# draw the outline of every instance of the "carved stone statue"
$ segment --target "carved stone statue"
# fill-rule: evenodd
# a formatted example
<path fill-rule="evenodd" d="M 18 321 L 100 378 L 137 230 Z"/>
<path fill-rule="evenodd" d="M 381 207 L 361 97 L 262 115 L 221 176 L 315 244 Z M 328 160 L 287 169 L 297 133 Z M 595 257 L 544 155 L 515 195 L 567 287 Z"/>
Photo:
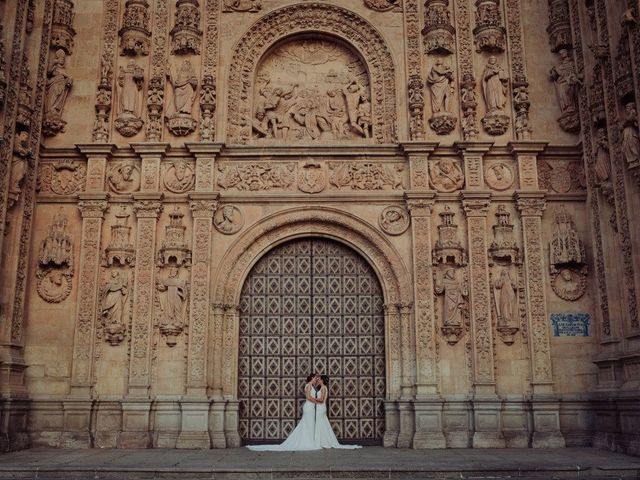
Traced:
<path fill-rule="evenodd" d="M 482 75 L 482 86 L 487 112 L 489 115 L 504 111 L 507 101 L 507 90 L 508 78 L 503 68 L 499 65 L 495 56 L 490 56 Z"/>
<path fill-rule="evenodd" d="M 608 181 L 611 175 L 611 163 L 608 139 L 605 128 L 599 128 L 597 132 L 595 152 L 595 163 L 594 168 L 597 178 L 600 183 Z"/>
<path fill-rule="evenodd" d="M 360 105 L 366 97 L 366 94 L 363 86 L 359 84 L 357 80 L 352 79 L 342 90 L 346 102 L 348 119 L 351 127 L 362 135 L 368 138 L 368 135 L 358 123 Z"/>
<path fill-rule="evenodd" d="M 118 345 L 124 338 L 124 331 L 126 330 L 123 323 L 123 315 L 128 294 L 128 282 L 127 277 L 116 270 L 111 271 L 111 277 L 104 287 L 102 294 L 101 316 L 102 316 L 106 332 L 106 339 L 112 345 Z"/>
<path fill-rule="evenodd" d="M 573 59 L 565 48 L 559 51 L 560 61 L 557 66 L 553 67 L 550 72 L 550 79 L 554 82 L 562 115 L 559 120 L 560 127 L 565 130 L 574 133 L 579 130 L 580 126 L 578 115 L 578 90 L 582 85 L 582 81 L 576 70 Z"/>
<path fill-rule="evenodd" d="M 517 324 L 518 315 L 517 300 L 517 284 L 513 279 L 508 268 L 502 268 L 498 277 L 493 284 L 494 293 L 497 317 L 497 323 L 498 327 L 505 326 L 512 326 Z"/>
<path fill-rule="evenodd" d="M 455 128 L 456 118 L 450 114 L 450 98 L 454 91 L 452 86 L 454 78 L 452 68 L 445 64 L 441 58 L 437 58 L 427 78 L 426 82 L 429 87 L 431 94 L 432 117 L 430 120 L 430 126 L 437 134 L 444 135 L 449 133 Z"/>
<path fill-rule="evenodd" d="M 167 127 L 174 135 L 181 136 L 187 135 L 195 130 L 197 124 L 192 115 L 193 105 L 197 95 L 198 82 L 195 71 L 190 61 L 185 59 L 174 78 L 169 71 L 167 77 L 169 82 L 173 88 L 173 114 L 167 119 Z"/>
<path fill-rule="evenodd" d="M 143 123 L 141 116 L 144 99 L 143 91 L 144 71 L 141 67 L 136 64 L 134 60 L 131 60 L 126 68 L 120 67 L 118 78 L 118 116 L 115 121 L 115 126 L 119 133 L 126 137 L 130 137 L 138 133 L 142 127 Z"/>
<path fill-rule="evenodd" d="M 10 208 L 15 203 L 22 190 L 22 184 L 27 172 L 29 161 L 32 156 L 29 143 L 31 138 L 29 132 L 24 130 L 16 132 L 14 139 L 13 157 L 11 167 L 10 187 L 9 191 L 10 195 L 9 204 Z"/>
<path fill-rule="evenodd" d="M 637 167 L 640 163 L 640 139 L 638 125 L 638 118 L 635 104 L 632 102 L 625 104 L 625 118 L 623 130 L 622 149 L 627 163 L 629 167 Z"/>
<path fill-rule="evenodd" d="M 458 341 L 462 334 L 465 322 L 466 310 L 466 300 L 469 294 L 468 289 L 458 278 L 456 269 L 450 268 L 445 271 L 442 279 L 436 281 L 434 287 L 436 295 L 444 295 L 442 314 L 442 330 L 449 344 L 453 345 Z"/>
<path fill-rule="evenodd" d="M 43 126 L 43 133 L 48 136 L 53 136 L 63 131 L 66 123 L 62 118 L 62 114 L 66 100 L 73 83 L 72 79 L 65 71 L 66 54 L 64 50 L 58 49 L 49 66 L 47 74 L 48 77 L 46 85 L 46 99 Z"/>
<path fill-rule="evenodd" d="M 187 286 L 185 281 L 179 278 L 179 271 L 177 267 L 171 267 L 167 278 L 157 280 L 156 284 L 160 305 L 160 331 L 167 336 L 167 345 L 172 346 L 176 345 L 175 337 L 182 331 L 186 309 Z"/>

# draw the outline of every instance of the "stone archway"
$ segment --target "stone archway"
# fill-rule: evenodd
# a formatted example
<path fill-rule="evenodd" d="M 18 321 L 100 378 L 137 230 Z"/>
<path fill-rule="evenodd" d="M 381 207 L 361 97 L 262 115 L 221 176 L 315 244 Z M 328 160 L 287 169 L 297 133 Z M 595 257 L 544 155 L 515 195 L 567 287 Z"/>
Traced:
<path fill-rule="evenodd" d="M 229 74 L 229 93 L 227 109 L 227 143 L 232 144 L 247 144 L 251 138 L 252 130 L 252 98 L 257 67 L 264 54 L 276 43 L 285 38 L 297 35 L 320 33 L 326 36 L 332 36 L 353 47 L 363 59 L 369 71 L 371 94 L 371 110 L 373 134 L 376 143 L 387 144 L 396 142 L 397 109 L 395 87 L 395 68 L 392 56 L 381 34 L 366 20 L 353 12 L 335 5 L 315 3 L 303 3 L 280 8 L 267 14 L 256 22 L 243 36 L 235 46 Z"/>

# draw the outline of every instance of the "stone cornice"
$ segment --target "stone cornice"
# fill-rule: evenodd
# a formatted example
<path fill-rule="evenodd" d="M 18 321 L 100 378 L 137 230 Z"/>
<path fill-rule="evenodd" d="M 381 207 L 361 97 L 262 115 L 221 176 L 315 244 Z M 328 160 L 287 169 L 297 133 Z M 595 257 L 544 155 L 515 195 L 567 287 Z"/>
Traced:
<path fill-rule="evenodd" d="M 190 153 L 196 157 L 202 157 L 217 156 L 221 151 L 224 146 L 222 143 L 202 142 L 196 143 L 185 143 L 185 147 Z"/>
<path fill-rule="evenodd" d="M 93 157 L 99 157 L 110 158 L 117 149 L 117 146 L 114 144 L 102 144 L 93 143 L 89 144 L 76 144 L 76 148 L 85 156 L 88 158 Z"/>
<path fill-rule="evenodd" d="M 494 146 L 494 142 L 480 142 L 464 141 L 454 142 L 454 147 L 462 154 L 484 154 L 490 151 L 493 146 Z"/>
<path fill-rule="evenodd" d="M 549 144 L 548 142 L 526 141 L 511 141 L 508 145 L 509 151 L 513 154 L 539 154 L 545 151 Z"/>
<path fill-rule="evenodd" d="M 133 150 L 138 154 L 143 157 L 155 157 L 162 156 L 168 151 L 169 147 L 169 143 L 160 143 L 147 142 L 143 143 L 131 143 L 130 145 Z"/>

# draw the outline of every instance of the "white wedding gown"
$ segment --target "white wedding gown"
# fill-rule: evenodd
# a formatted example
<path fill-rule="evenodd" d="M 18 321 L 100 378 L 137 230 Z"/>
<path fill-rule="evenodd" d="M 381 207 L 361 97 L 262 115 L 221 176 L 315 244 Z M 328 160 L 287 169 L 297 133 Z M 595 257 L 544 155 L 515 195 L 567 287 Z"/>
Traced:
<path fill-rule="evenodd" d="M 357 445 L 341 445 L 338 441 L 332 429 L 327 416 L 326 401 L 327 396 L 325 385 L 318 393 L 309 383 L 305 387 L 305 393 L 310 389 L 314 398 L 318 398 L 323 388 L 325 392 L 325 403 L 321 404 L 315 404 L 308 400 L 306 400 L 303 406 L 303 414 L 301 420 L 285 441 L 278 445 L 265 445 L 247 446 L 247 448 L 256 451 L 291 451 L 314 450 L 325 448 L 356 449 L 361 447 Z"/>

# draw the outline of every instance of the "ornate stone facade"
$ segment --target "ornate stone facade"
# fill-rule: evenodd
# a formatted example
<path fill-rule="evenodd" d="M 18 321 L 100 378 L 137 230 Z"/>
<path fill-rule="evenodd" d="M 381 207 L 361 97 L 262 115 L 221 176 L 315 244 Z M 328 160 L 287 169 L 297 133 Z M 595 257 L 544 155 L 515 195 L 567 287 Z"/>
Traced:
<path fill-rule="evenodd" d="M 603 0 L 367 0 L 359 2 L 212 0 L 135 0 L 80 3 L 72 0 L 16 1 L 13 9 L 0 1 L 0 252 L 0 370 L 4 374 L 0 436 L 2 450 L 42 445 L 107 447 L 220 448 L 240 446 L 245 439 L 279 441 L 295 422 L 298 382 L 313 367 L 332 375 L 333 425 L 338 435 L 394 447 L 420 448 L 606 446 L 638 453 L 631 403 L 638 402 L 638 311 L 640 228 L 629 213 L 640 210 L 638 120 L 639 37 L 637 2 L 614 7 Z M 579 337 L 570 322 L 589 317 L 596 327 Z M 539 49 L 544 34 L 550 46 Z"/>

